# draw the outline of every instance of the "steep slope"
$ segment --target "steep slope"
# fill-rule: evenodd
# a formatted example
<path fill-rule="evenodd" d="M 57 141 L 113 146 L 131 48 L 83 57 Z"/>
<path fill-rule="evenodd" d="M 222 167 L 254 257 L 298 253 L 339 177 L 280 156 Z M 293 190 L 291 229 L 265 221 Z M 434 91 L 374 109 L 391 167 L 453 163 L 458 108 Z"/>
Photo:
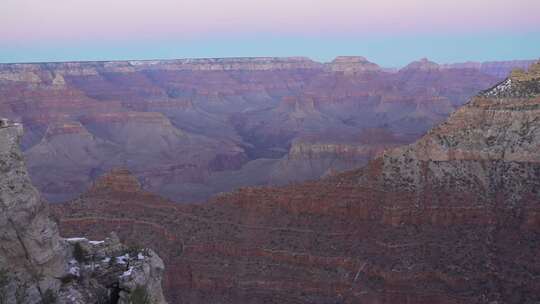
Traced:
<path fill-rule="evenodd" d="M 2 297 L 14 300 L 15 296 L 14 290 L 19 289 L 24 290 L 31 303 L 37 302 L 46 289 L 58 289 L 60 283 L 53 277 L 59 277 L 64 273 L 67 262 L 62 244 L 56 227 L 48 217 L 46 206 L 40 200 L 37 190 L 31 186 L 30 179 L 25 169 L 22 156 L 18 146 L 18 141 L 22 134 L 23 130 L 21 125 L 11 123 L 6 120 L 0 120 L 0 156 L 1 162 L 0 200 L 2 211 L 0 221 L 1 240 L 0 268 L 3 272 L 13 274 L 8 286 L 2 286 Z M 16 279 L 20 280 L 20 286 L 16 286 Z"/>
<path fill-rule="evenodd" d="M 0 207 L 2 211 L 0 218 L 0 302 L 5 303 L 92 303 L 99 300 L 114 303 L 129 303 L 136 289 L 140 289 L 157 303 L 165 303 L 161 289 L 161 277 L 163 270 L 163 262 L 151 249 L 143 252 L 133 251 L 135 257 L 125 254 L 129 250 L 114 237 L 95 242 L 80 238 L 64 239 L 60 238 L 56 224 L 49 219 L 48 206 L 40 200 L 38 192 L 32 185 L 24 164 L 19 145 L 23 132 L 22 125 L 0 118 Z M 103 263 L 104 259 L 114 259 L 119 256 L 123 257 L 121 262 Z"/>
<path fill-rule="evenodd" d="M 535 303 L 540 301 L 540 286 L 537 277 L 540 272 L 540 92 L 536 88 L 540 82 L 540 63 L 525 72 L 514 73 L 508 80 L 474 97 L 448 119 L 413 144 L 389 150 L 362 169 L 339 174 L 322 180 L 276 188 L 244 188 L 232 193 L 216 196 L 211 202 L 200 205 L 178 205 L 139 190 L 120 191 L 118 187 L 99 187 L 75 201 L 53 206 L 60 219 L 60 228 L 68 234 L 77 234 L 86 231 L 97 238 L 122 225 L 121 237 L 131 241 L 141 237 L 160 251 L 167 266 L 166 285 L 172 303 L 382 303 Z M 126 172 L 122 171 L 119 177 L 111 180 L 125 181 Z"/>

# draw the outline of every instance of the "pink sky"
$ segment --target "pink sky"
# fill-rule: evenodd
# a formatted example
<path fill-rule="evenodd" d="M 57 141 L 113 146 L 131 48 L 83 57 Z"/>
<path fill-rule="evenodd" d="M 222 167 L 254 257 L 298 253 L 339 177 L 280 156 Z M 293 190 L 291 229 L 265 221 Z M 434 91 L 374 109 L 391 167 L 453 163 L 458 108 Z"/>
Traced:
<path fill-rule="evenodd" d="M 262 32 L 266 33 L 313 36 L 327 34 L 401 34 L 495 32 L 540 32 L 540 0 L 378 0 L 374 1 L 356 0 L 189 0 L 0 0 L 0 39 L 5 42 L 27 42 L 44 40 L 99 39 L 111 40 L 152 37 L 165 38 L 172 36 L 176 38 L 191 38 L 199 36 L 241 35 Z"/>

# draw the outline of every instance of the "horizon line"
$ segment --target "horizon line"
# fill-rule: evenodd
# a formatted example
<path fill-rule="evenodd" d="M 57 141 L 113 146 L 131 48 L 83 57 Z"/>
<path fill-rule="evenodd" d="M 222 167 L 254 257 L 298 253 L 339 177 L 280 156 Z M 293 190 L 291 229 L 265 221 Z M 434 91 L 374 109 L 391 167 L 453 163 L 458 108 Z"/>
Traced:
<path fill-rule="evenodd" d="M 125 62 L 139 62 L 168 61 L 203 60 L 241 59 L 287 59 L 308 60 L 322 65 L 332 63 L 335 59 L 344 57 L 355 58 L 363 58 L 370 63 L 376 64 L 383 69 L 403 68 L 404 67 L 411 63 L 420 61 L 425 59 L 440 65 L 464 64 L 469 63 L 477 63 L 481 64 L 498 62 L 519 61 L 540 61 L 540 57 L 523 59 L 502 59 L 482 61 L 471 60 L 451 62 L 441 63 L 432 60 L 427 57 L 421 57 L 406 64 L 401 66 L 383 66 L 373 61 L 370 61 L 367 57 L 360 55 L 339 55 L 328 61 L 320 61 L 307 56 L 235 56 L 213 57 L 189 57 L 167 58 L 143 59 L 117 59 L 81 60 L 69 60 L 33 61 L 22 61 L 6 62 L 0 61 L 0 65 L 49 64 L 89 63 L 101 63 L 116 62 L 120 63 Z"/>

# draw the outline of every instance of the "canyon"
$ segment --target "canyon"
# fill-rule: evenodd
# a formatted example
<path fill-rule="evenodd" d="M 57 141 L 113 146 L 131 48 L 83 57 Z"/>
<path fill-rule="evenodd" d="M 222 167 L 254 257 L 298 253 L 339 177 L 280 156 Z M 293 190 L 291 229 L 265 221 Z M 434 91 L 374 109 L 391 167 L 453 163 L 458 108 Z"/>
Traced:
<path fill-rule="evenodd" d="M 421 137 L 428 129 L 442 121 L 477 92 L 499 83 L 514 67 L 527 68 L 533 61 L 522 61 L 451 64 L 442 65 L 423 59 L 398 70 L 384 69 L 360 56 L 342 56 L 328 63 L 321 63 L 302 57 L 278 58 L 243 58 L 84 62 L 0 64 L 0 114 L 25 125 L 22 146 L 33 183 L 47 201 L 56 202 L 74 199 L 89 188 L 98 177 L 115 168 L 127 168 L 137 177 L 143 189 L 179 202 L 202 202 L 214 195 L 247 186 L 280 185 L 323 177 L 362 166 L 388 148 L 410 143 Z"/>
<path fill-rule="evenodd" d="M 277 187 L 242 187 L 232 192 L 218 194 L 203 204 L 180 204 L 144 189 L 144 181 L 125 168 L 113 170 L 99 177 L 85 193 L 68 202 L 50 205 L 61 231 L 66 236 L 84 235 L 98 240 L 115 230 L 126 243 L 141 243 L 156 250 L 166 263 L 164 290 L 170 303 L 476 303 L 537 303 L 540 299 L 540 91 L 540 62 L 513 72 L 506 78 L 462 101 L 448 98 L 447 103 L 458 107 L 447 119 L 436 118 L 442 120 L 416 140 L 400 137 L 395 128 L 358 128 L 357 134 L 342 133 L 343 138 L 304 134 L 296 138 L 285 161 L 300 161 L 322 158 L 339 153 L 347 161 L 367 162 L 364 167 L 339 173 L 326 171 L 325 178 Z M 393 76 L 424 77 L 423 71 L 442 70 L 430 62 L 422 61 Z M 317 98 L 286 98 L 288 106 L 303 113 L 314 111 Z M 263 135 L 269 129 L 255 129 Z M 422 92 L 419 84 L 412 92 Z M 464 96 L 454 90 L 451 96 Z M 467 71 L 475 79 L 476 71 Z M 367 159 L 358 161 L 358 154 Z M 250 124 L 247 117 L 242 124 Z"/>

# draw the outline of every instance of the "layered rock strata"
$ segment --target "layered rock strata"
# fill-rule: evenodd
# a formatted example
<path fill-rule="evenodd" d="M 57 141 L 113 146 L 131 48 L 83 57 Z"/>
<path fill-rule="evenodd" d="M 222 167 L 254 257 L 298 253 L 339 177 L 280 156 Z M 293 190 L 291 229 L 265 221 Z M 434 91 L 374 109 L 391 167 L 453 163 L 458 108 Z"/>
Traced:
<path fill-rule="evenodd" d="M 535 303 L 540 301 L 540 286 L 538 282 L 540 242 L 540 96 L 523 94 L 521 84 L 514 82 L 501 92 L 500 84 L 474 97 L 448 119 L 413 144 L 389 150 L 362 169 L 331 176 L 322 180 L 277 188 L 252 187 L 217 196 L 211 202 L 200 205 L 179 205 L 142 191 L 91 191 L 72 202 L 53 206 L 60 219 L 60 227 L 65 233 L 76 235 L 84 231 L 99 238 L 114 227 L 126 227 L 119 230 L 122 239 L 130 240 L 143 239 L 160 253 L 167 265 L 166 284 L 171 303 L 386 303 Z M 533 76 L 538 66 L 534 66 L 523 79 L 539 82 Z M 505 95 L 506 89 L 520 94 Z M 124 181 L 125 177 L 106 179 Z"/>
<path fill-rule="evenodd" d="M 34 184 L 49 202 L 65 201 L 76 197 L 91 185 L 96 177 L 116 167 L 127 168 L 137 176 L 143 188 L 179 201 L 204 201 L 214 194 L 249 185 L 276 185 L 320 177 L 328 172 L 356 168 L 365 164 L 370 157 L 342 163 L 340 154 L 328 153 L 314 157 L 308 153 L 302 154 L 290 150 L 307 137 L 318 139 L 311 142 L 313 149 L 333 142 L 335 137 L 351 139 L 340 144 L 346 146 L 358 146 L 354 139 L 367 130 L 384 129 L 397 140 L 392 144 L 412 143 L 433 126 L 440 122 L 477 92 L 489 88 L 502 80 L 503 76 L 485 72 L 482 65 L 445 66 L 424 60 L 392 73 L 359 56 L 343 56 L 323 65 L 306 58 L 243 58 L 14 64 L 0 64 L 0 111 L 2 115 L 24 123 L 25 129 L 22 144 Z M 503 63 L 500 68 L 527 67 L 525 62 Z M 364 150 L 382 150 L 388 145 L 366 144 Z M 295 170 L 287 170 L 286 163 L 291 163 L 290 153 L 294 154 Z"/>

